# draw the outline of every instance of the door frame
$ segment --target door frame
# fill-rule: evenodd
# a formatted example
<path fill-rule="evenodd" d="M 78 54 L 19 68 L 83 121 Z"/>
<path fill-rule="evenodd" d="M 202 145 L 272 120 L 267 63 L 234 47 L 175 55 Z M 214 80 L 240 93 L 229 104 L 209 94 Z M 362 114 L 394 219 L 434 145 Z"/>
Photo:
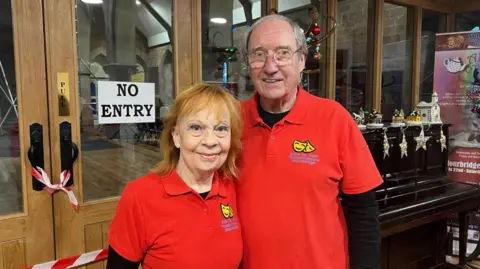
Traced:
<path fill-rule="evenodd" d="M 30 265 L 49 261 L 55 258 L 52 205 L 52 198 L 44 191 L 33 191 L 31 168 L 27 155 L 30 144 L 30 125 L 37 122 L 43 126 L 44 169 L 50 176 L 51 172 L 50 165 L 49 125 L 47 109 L 47 88 L 45 68 L 44 26 L 42 6 L 42 0 L 11 0 L 12 16 L 16 87 L 17 91 L 17 105 L 19 116 L 18 120 L 21 172 L 21 178 L 24 210 L 22 213 L 0 216 L 0 269 L 19 268 Z"/>

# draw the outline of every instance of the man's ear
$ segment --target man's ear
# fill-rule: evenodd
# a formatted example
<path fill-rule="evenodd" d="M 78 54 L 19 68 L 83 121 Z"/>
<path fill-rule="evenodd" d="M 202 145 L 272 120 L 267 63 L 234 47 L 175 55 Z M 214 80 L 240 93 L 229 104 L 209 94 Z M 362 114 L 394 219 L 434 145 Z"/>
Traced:
<path fill-rule="evenodd" d="M 300 71 L 299 69 L 299 72 L 303 72 L 303 71 L 305 68 L 306 59 L 306 55 L 302 54 L 300 58 L 299 67 Z"/>
<path fill-rule="evenodd" d="M 180 137 L 178 131 L 177 132 L 176 128 L 175 126 L 171 134 L 172 136 L 173 141 L 176 148 L 180 148 Z"/>

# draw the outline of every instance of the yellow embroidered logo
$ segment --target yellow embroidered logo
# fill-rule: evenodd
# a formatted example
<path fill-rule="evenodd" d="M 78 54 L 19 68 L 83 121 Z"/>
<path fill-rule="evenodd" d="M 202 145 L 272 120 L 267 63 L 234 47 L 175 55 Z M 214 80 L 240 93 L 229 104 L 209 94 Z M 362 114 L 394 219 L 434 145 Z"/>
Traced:
<path fill-rule="evenodd" d="M 294 140 L 293 147 L 294 151 L 298 153 L 310 153 L 315 151 L 316 149 L 308 140 L 304 142 L 298 141 L 299 140 Z"/>
<path fill-rule="evenodd" d="M 221 206 L 221 211 L 223 216 L 228 219 L 228 218 L 232 218 L 234 217 L 233 208 L 228 204 L 226 205 L 220 204 Z"/>

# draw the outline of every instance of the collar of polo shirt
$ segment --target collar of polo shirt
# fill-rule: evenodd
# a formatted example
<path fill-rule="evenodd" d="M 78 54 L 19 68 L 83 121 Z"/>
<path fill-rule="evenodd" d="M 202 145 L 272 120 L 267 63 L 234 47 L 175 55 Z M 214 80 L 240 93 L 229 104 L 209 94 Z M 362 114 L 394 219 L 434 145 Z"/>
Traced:
<path fill-rule="evenodd" d="M 165 190 L 167 194 L 171 196 L 176 196 L 181 195 L 192 192 L 194 191 L 183 181 L 175 170 L 172 170 L 166 177 L 162 178 Z M 211 191 L 209 192 L 213 195 L 218 195 L 222 197 L 226 197 L 226 192 L 225 187 L 223 181 L 224 179 L 216 172 L 213 177 Z"/>
<path fill-rule="evenodd" d="M 297 98 L 294 105 L 290 111 L 280 123 L 284 121 L 294 124 L 304 124 L 306 116 L 307 108 L 306 95 L 307 93 L 299 84 L 298 89 Z M 255 104 L 250 107 L 255 108 L 248 112 L 250 118 L 249 123 L 250 123 L 249 127 L 251 128 L 263 122 L 259 115 L 257 108 L 260 96 L 256 91 L 253 98 Z"/>

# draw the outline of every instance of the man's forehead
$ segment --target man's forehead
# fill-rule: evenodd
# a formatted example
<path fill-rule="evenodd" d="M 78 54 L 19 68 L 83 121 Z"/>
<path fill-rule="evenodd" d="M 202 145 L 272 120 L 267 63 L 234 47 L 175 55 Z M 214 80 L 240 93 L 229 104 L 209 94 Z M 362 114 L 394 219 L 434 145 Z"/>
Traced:
<path fill-rule="evenodd" d="M 292 48 L 292 46 L 295 46 L 296 42 L 292 27 L 287 23 L 286 25 L 277 24 L 266 21 L 253 30 L 250 40 L 250 48 L 254 48 L 261 47 L 269 49 L 274 49 L 282 47 L 287 48 Z M 277 20 L 276 22 L 281 22 Z"/>

